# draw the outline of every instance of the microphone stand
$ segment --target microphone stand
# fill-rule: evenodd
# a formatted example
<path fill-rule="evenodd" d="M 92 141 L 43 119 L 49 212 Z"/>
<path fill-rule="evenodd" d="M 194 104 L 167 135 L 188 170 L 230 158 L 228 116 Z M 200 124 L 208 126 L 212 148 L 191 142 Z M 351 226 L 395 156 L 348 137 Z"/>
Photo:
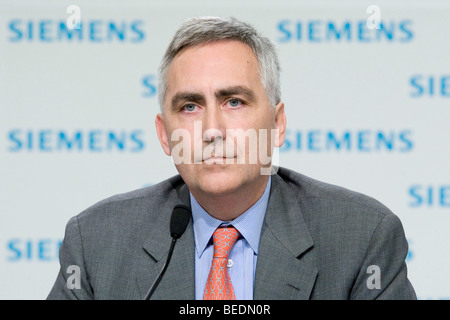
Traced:
<path fill-rule="evenodd" d="M 145 300 L 149 300 L 151 296 L 155 290 L 162 278 L 164 274 L 165 273 L 171 259 L 176 241 L 177 241 L 177 238 L 173 237 L 172 240 L 167 259 L 159 275 L 151 287 L 148 291 L 144 299 Z"/>
<path fill-rule="evenodd" d="M 181 237 L 185 230 L 189 222 L 191 214 L 190 207 L 183 205 L 176 205 L 173 210 L 170 221 L 170 231 L 172 239 L 169 251 L 168 256 L 164 265 L 157 278 L 154 282 L 145 296 L 144 300 L 149 300 L 162 278 L 168 266 L 172 256 L 177 239 Z"/>

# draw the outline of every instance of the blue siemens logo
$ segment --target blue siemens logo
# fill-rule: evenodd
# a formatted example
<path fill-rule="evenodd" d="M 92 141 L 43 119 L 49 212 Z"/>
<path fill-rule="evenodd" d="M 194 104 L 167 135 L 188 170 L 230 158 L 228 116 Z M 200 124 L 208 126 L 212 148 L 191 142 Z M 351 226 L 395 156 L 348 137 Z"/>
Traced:
<path fill-rule="evenodd" d="M 62 152 L 66 151 L 91 152 L 110 152 L 114 151 L 123 152 L 140 152 L 144 150 L 145 144 L 142 136 L 144 131 L 139 129 L 127 131 L 125 130 L 120 131 L 106 130 L 89 130 L 85 131 L 79 130 L 70 131 L 66 130 L 59 130 L 45 129 L 35 130 L 13 129 L 8 132 L 7 137 L 9 143 L 8 150 L 10 152 L 32 151 L 43 152 Z"/>
<path fill-rule="evenodd" d="M 334 130 L 311 130 L 305 131 L 299 130 L 293 131 L 288 129 L 286 132 L 286 137 L 284 145 L 280 148 L 280 152 L 298 151 L 313 152 L 380 152 L 384 151 L 389 152 L 409 152 L 413 149 L 414 145 L 412 138 L 412 131 L 407 129 L 398 131 L 392 130 L 388 131 L 378 130 L 359 130 L 355 131 L 349 130 L 344 130 L 339 132 Z"/>
<path fill-rule="evenodd" d="M 157 76 L 154 74 L 150 74 L 146 75 L 142 78 L 141 83 L 144 88 L 144 92 L 142 94 L 143 97 L 147 98 L 151 98 L 156 96 L 157 92 Z"/>
<path fill-rule="evenodd" d="M 392 21 L 381 21 L 379 25 L 379 29 L 368 29 L 366 20 L 351 21 L 347 20 L 342 21 L 318 20 L 310 20 L 306 21 L 286 19 L 278 22 L 276 26 L 278 33 L 277 41 L 281 43 L 302 42 L 318 43 L 339 42 L 353 42 L 366 43 L 389 42 L 398 42 L 402 43 L 411 42 L 414 38 L 414 33 L 412 29 L 412 20 Z"/>
<path fill-rule="evenodd" d="M 42 239 L 28 239 L 15 238 L 8 240 L 6 245 L 7 249 L 7 255 L 6 260 L 11 262 L 28 261 L 36 261 L 49 262 L 53 261 L 58 260 L 59 254 L 59 249 L 61 244 L 61 240 L 49 239 L 48 238 Z"/>
<path fill-rule="evenodd" d="M 429 185 L 415 184 L 408 188 L 409 201 L 408 205 L 413 208 L 434 207 L 446 208 L 450 209 L 450 185 Z"/>
<path fill-rule="evenodd" d="M 28 41 L 35 41 L 47 43 L 70 42 L 87 42 L 98 43 L 121 42 L 138 43 L 144 41 L 145 37 L 144 24 L 143 20 L 123 21 L 105 21 L 101 20 L 81 21 L 79 29 L 70 30 L 67 26 L 66 21 L 60 20 L 57 21 L 49 19 L 36 21 L 27 21 L 20 19 L 13 19 L 7 24 L 9 33 L 8 40 L 13 43 Z"/>
<path fill-rule="evenodd" d="M 428 96 L 429 97 L 442 97 L 450 98 L 450 75 L 441 75 L 437 76 L 433 75 L 425 75 L 417 74 L 410 77 L 409 82 L 412 89 L 410 93 L 410 97 L 417 98 Z"/>
<path fill-rule="evenodd" d="M 411 239 L 407 239 L 409 248 L 405 261 L 407 262 L 411 262 L 412 259 L 413 261 L 414 255 L 414 250 L 412 248 L 412 243 Z"/>

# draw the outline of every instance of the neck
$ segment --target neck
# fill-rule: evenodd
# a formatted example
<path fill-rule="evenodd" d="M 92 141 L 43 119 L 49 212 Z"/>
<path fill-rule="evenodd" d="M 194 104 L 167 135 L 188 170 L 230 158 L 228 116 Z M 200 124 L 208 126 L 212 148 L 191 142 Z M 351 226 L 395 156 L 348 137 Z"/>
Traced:
<path fill-rule="evenodd" d="M 234 220 L 245 212 L 258 201 L 263 194 L 267 185 L 268 180 L 268 176 L 261 176 L 261 178 L 256 185 L 254 184 L 243 186 L 237 190 L 226 194 L 214 195 L 202 193 L 201 191 L 191 191 L 196 200 L 205 211 L 213 217 L 219 220 L 226 221 Z"/>

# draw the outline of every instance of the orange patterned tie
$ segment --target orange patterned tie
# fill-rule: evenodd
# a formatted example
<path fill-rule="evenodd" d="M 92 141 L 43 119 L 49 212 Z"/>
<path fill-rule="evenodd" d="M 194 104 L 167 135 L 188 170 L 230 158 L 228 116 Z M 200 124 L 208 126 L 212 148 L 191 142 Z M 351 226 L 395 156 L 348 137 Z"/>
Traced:
<path fill-rule="evenodd" d="M 235 300 L 234 290 L 227 269 L 228 257 L 229 253 L 239 236 L 239 232 L 232 226 L 228 226 L 226 227 L 221 227 L 217 228 L 213 235 L 214 251 L 211 268 L 205 288 L 203 300 Z"/>

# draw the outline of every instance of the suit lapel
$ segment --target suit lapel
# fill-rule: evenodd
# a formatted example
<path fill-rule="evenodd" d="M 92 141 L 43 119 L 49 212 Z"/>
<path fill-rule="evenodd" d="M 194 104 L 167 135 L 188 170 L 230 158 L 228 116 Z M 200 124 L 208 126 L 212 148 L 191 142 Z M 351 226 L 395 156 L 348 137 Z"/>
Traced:
<path fill-rule="evenodd" d="M 258 300 L 267 299 L 309 299 L 317 276 L 317 265 L 311 236 L 299 208 L 296 196 L 279 175 L 272 175 L 272 181 L 271 192 L 264 222 L 261 233 L 254 287 L 254 299 Z M 183 203 L 190 206 L 188 187 L 183 184 L 172 197 L 168 200 L 148 232 L 149 236 L 145 240 L 143 246 L 143 252 L 146 256 L 137 277 L 137 282 L 141 297 L 143 298 L 163 267 L 170 247 L 171 239 L 169 232 L 170 218 L 173 206 L 179 203 Z M 178 240 L 169 266 L 157 289 L 151 299 L 195 299 L 195 256 L 193 224 L 191 220 L 183 236 Z"/>
<path fill-rule="evenodd" d="M 173 198 L 168 200 L 155 221 L 152 225 L 147 237 L 144 242 L 143 248 L 147 257 L 142 273 L 137 277 L 137 281 L 141 297 L 143 298 L 161 271 L 166 261 L 172 239 L 170 235 L 170 219 L 173 208 L 176 204 L 184 204 L 190 206 L 189 195 L 189 191 L 186 185 L 182 185 L 173 196 Z M 177 240 L 171 260 L 165 274 L 154 293 L 151 299 L 186 299 L 191 300 L 195 299 L 195 255 L 193 227 L 192 218 L 185 232 L 180 239 Z"/>
<path fill-rule="evenodd" d="M 313 242 L 306 224 L 300 211 L 296 196 L 280 176 L 273 174 L 270 198 L 261 234 L 254 288 L 254 299 L 309 299 L 318 271 L 314 251 L 312 250 Z"/>

